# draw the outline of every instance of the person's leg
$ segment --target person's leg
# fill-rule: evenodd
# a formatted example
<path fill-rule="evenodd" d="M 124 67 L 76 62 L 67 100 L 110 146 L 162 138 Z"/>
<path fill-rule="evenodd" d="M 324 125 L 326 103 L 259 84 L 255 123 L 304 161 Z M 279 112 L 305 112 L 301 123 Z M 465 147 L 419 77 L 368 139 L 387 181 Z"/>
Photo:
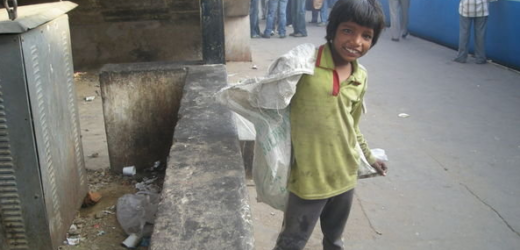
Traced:
<path fill-rule="evenodd" d="M 401 28 L 401 36 L 405 39 L 408 34 L 408 28 L 407 30 L 408 24 L 408 14 L 409 10 L 410 0 L 400 0 L 401 2 L 401 13 L 402 17 Z"/>
<path fill-rule="evenodd" d="M 269 0 L 267 3 L 268 7 L 267 8 L 266 27 L 263 34 L 262 33 L 262 37 L 266 38 L 270 38 L 270 35 L 274 28 L 274 19 L 276 12 L 276 11 L 278 4 L 278 0 Z"/>
<path fill-rule="evenodd" d="M 250 4 L 250 34 L 252 38 L 254 38 L 259 37 L 260 33 L 258 19 L 258 7 L 259 3 L 258 0 L 251 0 Z"/>
<path fill-rule="evenodd" d="M 323 241 L 323 246 L 324 250 L 340 250 L 344 249 L 342 236 L 346 223 L 347 222 L 352 204 L 354 193 L 354 189 L 346 192 L 335 197 L 328 199 L 320 217 L 321 228 L 324 236 Z"/>
<path fill-rule="evenodd" d="M 287 2 L 286 15 L 286 22 L 287 20 L 286 24 L 287 26 L 292 25 L 292 17 L 291 12 L 292 0 L 288 0 Z"/>
<path fill-rule="evenodd" d="M 275 11 L 273 27 L 273 32 L 271 32 L 271 36 L 274 35 L 275 31 L 277 30 L 277 26 L 279 22 L 279 0 L 276 0 L 277 4 L 276 11 Z"/>
<path fill-rule="evenodd" d="M 277 240 L 274 250 L 300 250 L 304 248 L 309 238 L 312 233 L 318 219 L 327 200 L 304 200 L 295 195 L 290 192 L 286 211 L 284 214 L 284 220 L 282 228 Z"/>
<path fill-rule="evenodd" d="M 295 34 L 295 37 L 300 37 L 307 36 L 306 26 L 305 15 L 306 11 L 305 4 L 305 0 L 296 0 L 295 2 L 296 12 L 297 10 L 295 19 L 294 17 L 295 23 L 293 23 L 293 27 L 296 24 L 298 28 L 297 31 L 295 29 L 295 33 L 299 33 L 300 35 Z"/>
<path fill-rule="evenodd" d="M 401 10 L 400 8 L 400 4 L 399 0 L 389 0 L 390 16 L 391 28 L 390 26 L 392 41 L 399 41 L 401 27 L 400 26 L 401 19 L 399 14 Z"/>
<path fill-rule="evenodd" d="M 293 28 L 293 32 L 291 35 L 298 33 L 299 33 L 297 21 L 297 15 L 298 11 L 297 6 L 298 8 L 298 2 L 301 0 L 291 0 L 291 21 Z"/>
<path fill-rule="evenodd" d="M 317 23 L 318 21 L 317 22 L 318 18 L 318 15 L 319 11 L 314 9 L 312 9 L 311 12 L 311 19 L 310 23 Z"/>
<path fill-rule="evenodd" d="M 318 24 L 321 26 L 325 26 L 327 24 L 328 20 L 328 15 L 329 9 L 328 4 L 328 0 L 324 0 L 320 11 L 321 21 L 322 22 Z"/>
<path fill-rule="evenodd" d="M 487 16 L 483 17 L 478 17 L 474 18 L 474 22 L 475 44 L 475 53 L 476 63 L 478 64 L 482 64 L 486 63 L 485 43 L 485 39 L 487 20 Z"/>
<path fill-rule="evenodd" d="M 458 54 L 454 61 L 462 63 L 465 63 L 467 59 L 468 54 L 468 50 L 469 38 L 470 32 L 471 18 L 465 17 L 461 15 L 460 14 L 459 27 L 459 43 Z"/>
<path fill-rule="evenodd" d="M 311 12 L 311 21 L 308 23 L 318 23 L 318 20 L 319 10 L 315 9 L 314 6 L 314 1 L 312 0 L 305 0 L 306 10 L 310 10 Z"/>
<path fill-rule="evenodd" d="M 286 20 L 287 20 L 286 16 L 287 0 L 279 0 L 279 20 L 278 33 L 280 37 L 281 38 L 285 38 L 286 34 Z"/>
<path fill-rule="evenodd" d="M 261 7 L 262 13 L 262 20 L 265 20 L 267 15 L 267 10 L 266 1 L 269 1 L 267 0 L 260 0 Z"/>

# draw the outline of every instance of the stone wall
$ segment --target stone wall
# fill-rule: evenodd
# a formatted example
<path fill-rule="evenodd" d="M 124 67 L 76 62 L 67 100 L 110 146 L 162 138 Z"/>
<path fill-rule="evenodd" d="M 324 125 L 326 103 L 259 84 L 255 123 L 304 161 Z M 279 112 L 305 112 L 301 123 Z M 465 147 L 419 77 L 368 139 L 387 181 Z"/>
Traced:
<path fill-rule="evenodd" d="M 171 63 L 139 63 L 135 64 L 108 65 L 102 68 L 100 76 L 110 158 L 113 169 L 113 158 L 120 162 L 140 160 L 154 156 L 152 151 L 167 152 L 167 167 L 151 243 L 151 250 L 184 249 L 207 249 L 250 250 L 254 249 L 254 239 L 248 193 L 245 181 L 245 174 L 237 130 L 230 110 L 216 103 L 214 93 L 226 85 L 227 73 L 224 65 L 186 65 Z M 176 119 L 172 125 L 171 117 Z"/>
<path fill-rule="evenodd" d="M 175 128 L 174 141 L 171 148 L 163 188 L 152 237 L 151 250 L 184 249 L 207 249 L 250 250 L 254 249 L 252 221 L 243 163 L 237 133 L 230 110 L 216 103 L 213 93 L 226 85 L 226 72 L 223 65 L 189 67 L 179 114 L 179 119 Z"/>
<path fill-rule="evenodd" d="M 249 0 L 174 0 L 152 1 L 124 0 L 72 0 L 78 7 L 69 13 L 74 66 L 77 71 L 90 68 L 98 68 L 105 64 L 163 61 L 202 61 L 211 64 L 229 61 L 251 61 L 249 30 Z M 26 5 L 50 2 L 47 0 L 26 0 L 22 4 Z M 204 5 L 209 9 L 203 10 Z"/>
<path fill-rule="evenodd" d="M 185 65 L 174 63 L 155 63 L 113 64 L 105 65 L 100 71 L 100 80 L 101 94 L 103 101 L 103 108 L 111 170 L 116 173 L 121 173 L 124 166 L 135 166 L 138 171 L 142 171 L 151 167 L 158 161 L 165 164 L 173 136 L 187 71 Z"/>
<path fill-rule="evenodd" d="M 223 0 L 224 8 L 224 12 L 225 16 L 224 20 L 225 30 L 225 49 L 226 61 L 251 61 L 252 59 L 250 41 L 250 29 L 249 14 L 250 0 Z"/>
<path fill-rule="evenodd" d="M 202 59 L 202 48 L 199 1 L 187 0 L 143 1 L 118 0 L 74 0 L 79 6 L 70 13 L 71 34 L 75 68 L 97 67 L 107 63 L 117 63 L 163 61 L 194 61 Z"/>

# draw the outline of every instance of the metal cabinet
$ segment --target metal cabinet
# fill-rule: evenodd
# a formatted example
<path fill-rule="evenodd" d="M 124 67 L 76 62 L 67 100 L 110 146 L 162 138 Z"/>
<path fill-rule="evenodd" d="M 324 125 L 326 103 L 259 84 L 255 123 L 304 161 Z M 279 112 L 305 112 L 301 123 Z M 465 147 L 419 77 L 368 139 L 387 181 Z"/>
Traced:
<path fill-rule="evenodd" d="M 81 143 L 79 121 L 74 83 L 68 18 L 66 13 L 77 5 L 69 2 L 53 3 L 18 7 L 18 18 L 13 21 L 9 20 L 4 8 L 0 10 L 0 80 L 0 250 L 20 249 L 41 250 L 56 249 L 60 245 L 76 215 L 88 188 Z"/>

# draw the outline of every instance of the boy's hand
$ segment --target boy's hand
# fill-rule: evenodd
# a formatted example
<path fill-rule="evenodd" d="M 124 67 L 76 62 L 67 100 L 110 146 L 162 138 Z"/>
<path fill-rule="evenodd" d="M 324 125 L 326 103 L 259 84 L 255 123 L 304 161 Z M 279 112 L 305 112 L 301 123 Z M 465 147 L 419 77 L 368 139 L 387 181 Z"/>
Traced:
<path fill-rule="evenodd" d="M 380 175 L 385 176 L 386 176 L 387 171 L 388 169 L 385 162 L 380 160 L 376 160 L 376 162 L 371 165 Z"/>

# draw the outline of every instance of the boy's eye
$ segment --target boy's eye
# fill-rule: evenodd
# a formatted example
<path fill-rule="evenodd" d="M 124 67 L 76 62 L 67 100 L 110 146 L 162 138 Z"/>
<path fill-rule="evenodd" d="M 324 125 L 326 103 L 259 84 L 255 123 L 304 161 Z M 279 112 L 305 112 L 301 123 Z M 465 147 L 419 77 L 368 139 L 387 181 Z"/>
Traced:
<path fill-rule="evenodd" d="M 350 29 L 343 29 L 343 32 L 347 34 L 353 33 L 352 32 L 352 30 Z"/>
<path fill-rule="evenodd" d="M 363 38 L 367 40 L 372 40 L 373 36 L 372 38 L 372 35 L 363 35 Z"/>

